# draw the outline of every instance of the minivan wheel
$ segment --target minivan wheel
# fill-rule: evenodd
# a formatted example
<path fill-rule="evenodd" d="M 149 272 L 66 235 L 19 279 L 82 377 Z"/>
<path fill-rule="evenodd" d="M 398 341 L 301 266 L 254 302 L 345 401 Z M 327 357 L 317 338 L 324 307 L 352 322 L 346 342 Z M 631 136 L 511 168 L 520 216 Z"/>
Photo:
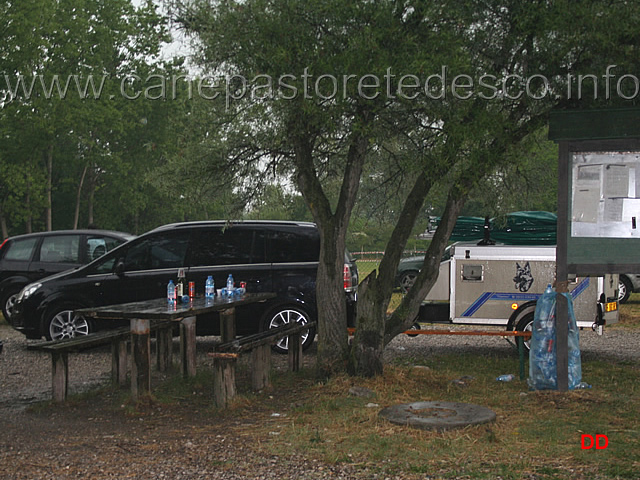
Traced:
<path fill-rule="evenodd" d="M 307 324 L 310 320 L 310 316 L 305 310 L 295 306 L 283 306 L 273 310 L 266 315 L 264 322 L 264 330 L 270 329 L 285 325 L 294 322 L 301 324 Z M 315 335 L 315 330 L 311 328 L 301 334 L 302 345 L 303 349 L 309 348 L 313 342 Z M 288 353 L 288 338 L 281 339 L 273 346 L 273 350 L 279 353 Z"/>
<path fill-rule="evenodd" d="M 18 291 L 12 291 L 2 299 L 2 313 L 6 320 L 8 321 L 13 312 L 14 307 L 19 293 L 19 289 Z"/>
<path fill-rule="evenodd" d="M 48 317 L 46 333 L 45 335 L 48 340 L 58 341 L 83 335 L 87 335 L 93 331 L 90 321 L 83 316 L 75 314 L 74 309 L 79 307 L 67 306 L 51 310 L 53 311 Z"/>

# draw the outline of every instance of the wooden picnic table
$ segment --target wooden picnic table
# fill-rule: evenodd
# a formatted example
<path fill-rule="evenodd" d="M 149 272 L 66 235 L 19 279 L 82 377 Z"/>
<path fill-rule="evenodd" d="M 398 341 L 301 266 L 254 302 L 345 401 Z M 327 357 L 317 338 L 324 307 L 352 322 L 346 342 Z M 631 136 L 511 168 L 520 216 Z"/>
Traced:
<path fill-rule="evenodd" d="M 186 376 L 194 376 L 196 371 L 196 320 L 198 316 L 218 311 L 220 315 L 220 331 L 223 342 L 232 341 L 236 335 L 235 309 L 244 305 L 265 301 L 275 297 L 275 293 L 247 293 L 240 296 L 206 298 L 202 297 L 191 298 L 189 302 L 169 303 L 166 298 L 90 308 L 78 309 L 78 314 L 101 320 L 130 320 L 132 350 L 131 361 L 131 393 L 135 401 L 150 394 L 151 375 L 150 340 L 151 322 L 158 321 L 180 322 L 180 345 L 182 372 Z M 158 357 L 164 363 L 171 359 L 172 329 L 170 323 L 168 328 L 158 335 Z"/>

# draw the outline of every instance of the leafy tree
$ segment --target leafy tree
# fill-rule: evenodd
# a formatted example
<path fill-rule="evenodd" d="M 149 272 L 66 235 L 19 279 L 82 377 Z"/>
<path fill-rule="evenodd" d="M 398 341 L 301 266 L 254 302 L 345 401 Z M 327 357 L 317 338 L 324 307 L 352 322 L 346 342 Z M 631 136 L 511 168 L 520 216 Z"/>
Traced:
<path fill-rule="evenodd" d="M 55 226 L 78 227 L 82 203 L 87 209 L 87 223 L 94 220 L 94 199 L 108 173 L 117 181 L 116 168 L 121 172 L 128 167 L 128 153 L 139 140 L 128 135 L 138 128 L 146 107 L 142 101 L 133 101 L 123 90 L 124 81 L 132 72 L 142 78 L 153 71 L 148 62 L 159 52 L 160 42 L 167 39 L 163 22 L 151 0 L 137 8 L 128 0 L 105 2 L 94 0 L 71 1 L 61 0 L 54 2 L 21 2 L 21 8 L 9 4 L 7 22 L 9 30 L 27 34 L 15 39 L 20 48 L 6 67 L 0 88 L 5 98 L 1 112 L 5 134 L 2 141 L 7 143 L 16 156 L 6 160 L 20 164 L 30 161 L 44 176 L 45 226 L 48 230 Z M 30 217 L 37 218 L 42 202 L 28 204 Z M 30 50 L 28 61 L 21 60 L 24 46 Z M 54 224 L 53 208 L 61 214 Z M 140 186 L 144 176 L 133 176 Z"/>
<path fill-rule="evenodd" d="M 29 138 L 26 118 L 19 121 L 13 116 L 13 112 L 7 106 L 11 101 L 11 93 L 7 88 L 3 88 L 0 81 L 0 162 L 2 174 L 0 178 L 0 222 L 3 239 L 9 235 L 9 225 L 15 222 L 26 223 L 28 231 L 31 227 L 31 207 L 41 206 L 42 193 L 38 187 L 41 185 L 34 167 L 36 160 L 33 149 L 33 138 Z M 50 2 L 34 0 L 30 2 L 0 1 L 0 34 L 3 40 L 0 46 L 0 78 L 5 79 L 25 71 L 33 71 L 42 52 L 41 38 L 43 33 L 43 26 L 51 12 Z M 14 132 L 19 132 L 23 139 L 27 137 L 24 144 L 14 136 Z"/>
<path fill-rule="evenodd" d="M 475 101 L 460 104 L 463 122 L 451 126 L 454 132 L 460 127 L 466 130 L 459 137 L 460 153 L 470 158 L 469 171 L 478 179 L 510 167 L 504 166 L 521 154 L 521 142 L 535 135 L 544 124 L 551 108 L 571 106 L 592 106 L 603 101 L 606 85 L 594 84 L 590 98 L 577 99 L 568 94 L 572 79 L 606 70 L 605 64 L 613 59 L 606 51 L 616 44 L 625 54 L 619 58 L 621 64 L 627 64 L 626 55 L 637 49 L 630 34 L 632 22 L 623 22 L 619 29 L 611 29 L 611 23 L 638 9 L 638 2 L 612 5 L 608 2 L 591 2 L 588 6 L 569 2 L 537 2 L 525 4 L 508 1 L 469 1 L 448 10 L 458 18 L 459 34 L 465 43 L 459 53 L 467 58 L 470 71 L 489 79 L 513 79 L 517 81 L 500 81 L 485 92 L 484 98 L 479 94 L 472 98 L 484 100 L 484 108 Z M 424 297 L 435 280 L 446 233 L 440 236 L 440 227 L 426 256 L 422 271 L 416 283 L 401 305 L 385 323 L 384 345 L 401 331 L 409 327 Z M 474 181 L 462 174 L 450 190 L 443 218 L 448 221 L 471 191 Z M 381 281 L 372 301 L 365 297 L 365 306 L 387 291 L 389 281 Z M 395 265 L 387 266 L 386 255 L 380 268 L 380 277 L 389 276 Z M 369 364 L 375 364 L 381 350 L 378 344 L 373 346 Z M 356 367 L 362 366 L 361 372 L 368 374 L 379 372 L 356 360 Z M 452 225 L 440 225 L 450 231 Z"/>
<path fill-rule="evenodd" d="M 228 155 L 257 170 L 269 160 L 276 170 L 291 171 L 321 233 L 321 250 L 317 289 L 319 309 L 319 371 L 328 374 L 349 364 L 352 373 L 371 376 L 382 371 L 382 351 L 387 342 L 410 325 L 424 297 L 437 277 L 438 263 L 458 214 L 478 181 L 501 170 L 516 157 L 516 147 L 544 125 L 550 108 L 575 104 L 577 99 L 566 97 L 568 74 L 582 75 L 605 65 L 613 44 L 622 47 L 621 66 L 635 49 L 630 9 L 638 5 L 599 2 L 577 5 L 573 2 L 532 2 L 471 0 L 463 2 L 400 2 L 392 1 L 370 2 L 267 0 L 205 2 L 176 0 L 172 3 L 177 20 L 200 41 L 199 57 L 210 74 L 219 76 L 227 107 L 225 128 L 215 145 L 226 145 Z M 360 287 L 356 335 L 350 353 L 347 346 L 344 301 L 341 289 L 342 255 L 348 226 L 368 160 L 397 158 L 399 170 L 412 180 L 393 212 L 397 221 L 378 271 L 369 276 Z M 443 179 L 448 186 L 443 219 L 430 246 L 421 275 L 394 315 L 385 317 L 399 258 L 432 187 Z M 625 17 L 620 30 L 611 29 L 612 20 Z M 415 95 L 398 95 L 400 85 Z M 594 84 L 593 97 L 605 88 Z M 390 93 L 385 82 L 375 83 L 375 79 L 389 79 Z"/>
<path fill-rule="evenodd" d="M 470 193 L 460 214 L 466 216 L 491 217 L 501 216 L 514 211 L 534 210 L 556 212 L 557 206 L 557 169 L 558 157 L 557 146 L 554 142 L 547 140 L 547 128 L 543 127 L 525 138 L 521 143 L 513 146 L 504 162 L 490 174 L 480 180 Z M 443 212 L 449 185 L 446 181 L 437 186 L 427 200 L 430 214 L 438 216 Z"/>
<path fill-rule="evenodd" d="M 410 102 L 389 102 L 384 92 L 387 86 L 376 85 L 374 76 L 381 80 L 389 71 L 389 77 L 413 67 L 420 69 L 443 61 L 437 54 L 425 50 L 423 45 L 442 46 L 450 39 L 435 29 L 435 19 L 425 28 L 406 20 L 409 10 L 394 2 L 292 1 L 259 1 L 245 2 L 174 2 L 177 20 L 200 40 L 200 57 L 210 73 L 226 80 L 230 125 L 221 139 L 236 152 L 243 152 L 245 166 L 253 159 L 254 166 L 269 159 L 274 170 L 291 171 L 321 233 L 321 249 L 317 283 L 317 297 L 319 306 L 319 370 L 322 375 L 344 369 L 347 361 L 346 307 L 342 287 L 343 254 L 348 226 L 366 159 L 376 139 L 405 127 L 410 122 L 429 122 L 425 115 L 411 114 Z"/>

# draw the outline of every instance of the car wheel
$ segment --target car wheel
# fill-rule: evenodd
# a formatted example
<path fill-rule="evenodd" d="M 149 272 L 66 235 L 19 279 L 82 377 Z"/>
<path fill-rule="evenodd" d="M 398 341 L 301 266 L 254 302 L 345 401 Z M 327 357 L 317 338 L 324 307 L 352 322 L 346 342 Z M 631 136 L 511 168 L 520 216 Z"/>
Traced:
<path fill-rule="evenodd" d="M 631 283 L 627 277 L 621 275 L 619 278 L 618 293 L 618 303 L 622 304 L 627 302 L 632 292 L 633 288 Z"/>
<path fill-rule="evenodd" d="M 13 312 L 14 307 L 18 297 L 19 291 L 10 291 L 8 295 L 3 298 L 2 303 L 2 311 L 4 318 L 8 321 Z"/>
<path fill-rule="evenodd" d="M 296 306 L 283 306 L 271 311 L 265 318 L 264 324 L 265 330 L 274 328 L 288 324 L 293 322 L 301 324 L 306 324 L 310 322 L 310 317 L 306 311 Z M 313 342 L 315 335 L 315 330 L 311 328 L 301 334 L 302 345 L 303 349 L 309 348 Z M 288 338 L 286 337 L 281 339 L 274 345 L 273 350 L 279 353 L 288 353 Z"/>
<path fill-rule="evenodd" d="M 415 271 L 405 271 L 401 276 L 399 281 L 401 289 L 403 293 L 407 293 L 414 284 L 419 272 Z"/>
<path fill-rule="evenodd" d="M 88 334 L 93 332 L 93 327 L 89 320 L 83 316 L 75 314 L 74 310 L 80 307 L 68 305 L 56 308 L 51 310 L 46 324 L 47 326 L 45 334 L 47 339 L 57 341 Z"/>

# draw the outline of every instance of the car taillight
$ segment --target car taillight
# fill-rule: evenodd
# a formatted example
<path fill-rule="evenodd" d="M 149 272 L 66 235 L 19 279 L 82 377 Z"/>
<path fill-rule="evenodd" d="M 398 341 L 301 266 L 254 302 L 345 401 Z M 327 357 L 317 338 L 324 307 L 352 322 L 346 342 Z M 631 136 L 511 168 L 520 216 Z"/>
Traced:
<path fill-rule="evenodd" d="M 343 285 L 345 290 L 351 289 L 353 287 L 352 280 L 351 270 L 348 264 L 344 264 L 343 275 Z"/>

